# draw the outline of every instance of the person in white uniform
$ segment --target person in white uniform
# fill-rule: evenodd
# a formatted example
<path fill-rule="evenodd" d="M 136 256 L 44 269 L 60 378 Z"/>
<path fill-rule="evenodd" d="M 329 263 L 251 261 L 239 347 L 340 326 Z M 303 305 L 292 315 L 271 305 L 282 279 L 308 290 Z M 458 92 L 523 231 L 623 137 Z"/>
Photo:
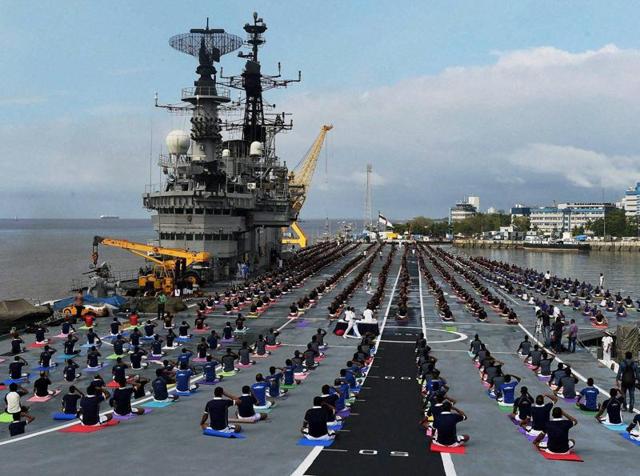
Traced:
<path fill-rule="evenodd" d="M 359 338 L 361 337 L 356 320 L 356 315 L 352 307 L 348 307 L 345 312 L 345 316 L 344 320 L 347 322 L 347 328 L 343 334 L 343 338 L 347 338 L 348 335 L 352 328 L 355 336 Z"/>

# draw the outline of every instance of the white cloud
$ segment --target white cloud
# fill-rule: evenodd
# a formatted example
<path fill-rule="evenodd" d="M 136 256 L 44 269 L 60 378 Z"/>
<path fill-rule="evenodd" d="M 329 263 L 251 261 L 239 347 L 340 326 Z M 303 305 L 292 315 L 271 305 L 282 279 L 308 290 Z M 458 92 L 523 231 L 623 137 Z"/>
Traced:
<path fill-rule="evenodd" d="M 584 52 L 568 52 L 550 46 L 497 53 L 492 65 L 449 68 L 437 74 L 407 79 L 394 84 L 363 90 L 331 90 L 279 96 L 278 109 L 294 112 L 295 130 L 278 139 L 280 158 L 295 165 L 314 140 L 323 122 L 336 126 L 327 136 L 329 164 L 328 184 L 324 184 L 323 164 L 319 164 L 315 182 L 302 214 L 306 216 L 361 216 L 364 202 L 364 172 L 366 163 L 374 164 L 374 210 L 382 208 L 391 220 L 421 214 L 445 216 L 449 205 L 467 195 L 479 195 L 482 201 L 505 209 L 515 202 L 544 205 L 556 201 L 600 199 L 599 186 L 605 187 L 609 199 L 618 198 L 629 185 L 640 179 L 640 152 L 638 122 L 640 115 L 640 51 L 608 46 Z M 59 199 L 62 207 L 99 211 L 99 200 L 70 198 L 63 193 L 82 192 L 79 182 L 104 198 L 130 203 L 131 210 L 141 213 L 140 194 L 148 180 L 149 114 L 121 108 L 103 107 L 89 113 L 35 124 L 24 119 L 0 127 L 0 143 L 19 160 L 3 162 L 3 170 L 18 178 L 5 186 L 16 198 L 2 201 L 0 216 L 12 216 L 15 203 L 37 188 L 39 195 L 29 195 L 35 209 Z M 163 133 L 171 128 L 168 123 L 159 126 L 154 115 L 156 151 L 163 142 Z"/>
<path fill-rule="evenodd" d="M 332 122 L 335 127 L 331 134 L 333 173 L 338 177 L 350 177 L 354 169 L 363 171 L 365 163 L 370 162 L 386 183 L 377 188 L 374 199 L 389 215 L 406 217 L 421 213 L 444 216 L 451 203 L 469 194 L 479 194 L 484 203 L 495 203 L 497 207 L 506 208 L 516 201 L 543 205 L 555 200 L 598 200 L 602 195 L 592 187 L 604 186 L 611 199 L 618 198 L 629 185 L 640 179 L 638 118 L 640 110 L 640 50 L 624 50 L 611 44 L 599 49 L 574 53 L 550 47 L 544 47 L 498 53 L 495 63 L 483 66 L 449 68 L 438 74 L 409 79 L 390 85 L 364 91 L 332 91 L 290 97 L 285 106 L 295 113 L 296 131 L 281 142 L 287 152 L 306 149 L 321 122 Z M 318 204 L 332 203 L 335 208 L 351 205 L 355 217 L 361 213 L 362 187 L 354 188 L 333 196 L 312 193 L 306 205 L 309 216 Z"/>
<path fill-rule="evenodd" d="M 530 144 L 524 148 L 516 151 L 510 156 L 511 162 L 519 167 L 543 174 L 554 174 L 564 177 L 568 182 L 580 187 L 592 188 L 597 187 L 617 188 L 621 190 L 630 185 L 630 181 L 635 177 L 640 177 L 640 156 L 610 156 L 592 151 L 570 146 L 560 146 L 548 144 Z"/>

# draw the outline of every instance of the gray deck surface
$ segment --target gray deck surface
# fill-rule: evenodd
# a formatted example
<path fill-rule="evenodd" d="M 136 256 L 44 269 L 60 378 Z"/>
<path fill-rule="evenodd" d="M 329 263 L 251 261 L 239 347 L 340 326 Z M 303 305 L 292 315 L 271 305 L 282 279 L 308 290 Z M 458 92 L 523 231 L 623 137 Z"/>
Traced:
<path fill-rule="evenodd" d="M 26 437 L 10 439 L 5 428 L 0 425 L 0 452 L 3 456 L 3 470 L 8 474 L 17 473 L 57 475 L 96 469 L 130 471 L 142 475 L 175 474 L 182 471 L 224 472 L 229 475 L 251 474 L 282 475 L 293 473 L 313 449 L 296 445 L 302 418 L 323 383 L 331 383 L 344 363 L 353 353 L 357 341 L 329 335 L 327 358 L 300 387 L 293 390 L 289 398 L 279 403 L 266 422 L 244 426 L 247 438 L 239 440 L 203 437 L 198 424 L 205 402 L 211 397 L 212 389 L 205 388 L 169 407 L 91 434 L 67 434 L 54 431 L 61 425 L 51 420 L 51 412 L 58 411 L 59 397 L 51 403 L 30 405 L 37 421 L 27 427 Z M 424 281 L 413 279 L 414 287 L 410 298 L 412 325 L 399 329 L 390 319 L 382 340 L 408 340 L 411 347 L 421 326 L 419 318 L 424 316 L 434 354 L 440 359 L 438 365 L 451 387 L 450 393 L 470 418 L 460 425 L 460 431 L 472 436 L 465 455 L 452 455 L 457 475 L 540 474 L 549 470 L 567 475 L 609 472 L 622 475 L 635 474 L 640 449 L 563 402 L 561 406 L 578 418 L 579 424 L 571 433 L 577 442 L 576 450 L 585 463 L 557 462 L 544 460 L 488 397 L 467 354 L 469 339 L 448 343 L 459 336 L 452 331 L 471 337 L 477 332 L 493 353 L 505 363 L 504 371 L 521 376 L 533 395 L 549 390 L 522 363 L 514 353 L 524 334 L 522 327 L 506 325 L 496 314 L 489 313 L 490 323 L 477 323 L 451 295 L 448 300 L 456 319 L 455 323 L 444 325 L 437 316 L 433 299 Z M 282 365 L 296 348 L 302 349 L 318 327 L 327 327 L 326 308 L 335 294 L 355 276 L 356 270 L 302 317 L 309 326 L 301 327 L 295 320 L 282 329 L 281 340 L 286 344 L 270 357 L 224 382 L 224 387 L 238 394 L 242 385 L 251 384 L 257 372 L 266 372 L 270 365 Z M 304 287 L 286 296 L 257 320 L 249 320 L 248 342 L 266 329 L 287 323 L 288 306 L 295 296 L 300 296 L 341 267 L 351 257 L 344 257 L 305 282 Z M 596 362 L 590 353 L 560 354 L 584 377 L 593 376 L 600 387 L 608 388 L 614 384 L 614 373 Z M 398 252 L 389 273 L 386 295 L 378 316 L 382 318 L 393 295 L 392 291 L 402 254 Z M 308 463 L 300 474 L 320 474 L 351 475 L 359 467 L 358 458 L 351 458 L 348 464 L 337 464 L 327 472 L 305 472 Z M 534 319 L 532 308 L 516 300 L 513 304 L 524 327 L 533 333 Z M 361 311 L 369 296 L 360 287 L 349 303 Z M 427 261 L 428 268 L 447 294 L 452 290 Z M 359 436 L 346 430 L 338 438 L 348 446 Z M 52 372 L 53 387 L 68 387 L 62 380 L 61 370 Z M 208 320 L 209 325 L 220 331 L 227 318 L 217 317 Z M 396 411 L 412 413 L 417 423 L 421 411 L 408 405 Z M 409 268 L 413 278 L 417 278 L 416 260 L 412 256 Z M 25 356 L 30 363 L 37 359 L 39 350 L 31 350 Z M 374 281 L 382 264 L 376 259 L 373 267 Z M 8 359 L 0 365 L 0 373 L 7 376 Z M 359 403 L 355 406 L 376 405 L 379 399 Z M 1 342 L 0 352 L 9 351 L 8 342 Z M 436 468 L 424 467 L 424 475 Z M 374 467 L 368 474 L 381 474 Z M 195 312 L 192 308 L 187 314 L 193 319 Z M 106 322 L 100 334 L 108 333 Z M 405 431 L 418 432 L 415 425 Z M 639 316 L 631 315 L 629 321 L 637 320 Z M 331 451 L 322 450 L 323 459 Z M 374 458 L 378 456 L 363 455 L 359 458 Z M 465 284 L 460 276 L 455 276 L 459 283 Z M 423 451 L 429 451 L 426 438 Z M 86 378 L 77 385 L 85 387 Z M 374 424 L 371 431 L 380 431 Z"/>

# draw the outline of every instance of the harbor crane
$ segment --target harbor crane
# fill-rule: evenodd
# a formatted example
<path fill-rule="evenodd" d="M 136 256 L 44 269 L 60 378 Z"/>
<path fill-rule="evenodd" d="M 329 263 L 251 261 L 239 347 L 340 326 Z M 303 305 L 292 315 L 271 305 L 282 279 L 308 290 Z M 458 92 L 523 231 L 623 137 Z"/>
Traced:
<path fill-rule="evenodd" d="M 291 207 L 297 219 L 306 199 L 317 163 L 326 135 L 333 127 L 332 125 L 322 125 L 320 132 L 302 160 L 298 164 L 289 174 L 289 187 L 291 199 Z M 294 236 L 282 238 L 282 244 L 297 245 L 301 248 L 305 248 L 308 242 L 308 238 L 298 223 L 295 220 L 290 226 Z"/>
<path fill-rule="evenodd" d="M 210 268 L 211 255 L 207 252 L 197 252 L 183 249 L 169 248 L 134 242 L 122 239 L 95 236 L 93 242 L 92 263 L 97 266 L 99 245 L 107 246 L 122 249 L 153 263 L 153 271 L 147 274 L 141 273 L 137 280 L 139 288 L 145 290 L 162 291 L 166 293 L 172 293 L 177 282 L 186 282 L 199 285 L 207 279 L 207 273 Z"/>

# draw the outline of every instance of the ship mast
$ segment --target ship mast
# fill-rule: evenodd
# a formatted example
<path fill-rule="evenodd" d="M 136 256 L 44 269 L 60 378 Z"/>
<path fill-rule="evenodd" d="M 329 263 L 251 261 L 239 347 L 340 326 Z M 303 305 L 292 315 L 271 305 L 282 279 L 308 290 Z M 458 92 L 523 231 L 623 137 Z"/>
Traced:
<path fill-rule="evenodd" d="M 242 130 L 242 140 L 249 144 L 256 141 L 264 144 L 264 156 L 273 160 L 275 152 L 274 141 L 276 133 L 286 130 L 290 130 L 293 126 L 292 121 L 287 119 L 288 114 L 284 112 L 276 113 L 265 113 L 265 109 L 274 109 L 273 105 L 266 103 L 263 99 L 263 92 L 276 88 L 287 87 L 290 83 L 301 82 L 301 71 L 298 72 L 298 77 L 294 79 L 283 79 L 281 73 L 281 66 L 279 62 L 277 66 L 278 73 L 271 75 L 263 74 L 259 57 L 259 50 L 265 43 L 264 33 L 267 29 L 266 23 L 254 11 L 252 23 L 247 23 L 243 28 L 247 35 L 245 46 L 249 47 L 249 51 L 237 53 L 239 57 L 246 59 L 245 66 L 241 75 L 224 77 L 222 70 L 220 77 L 226 80 L 225 85 L 231 88 L 244 91 L 244 116 L 241 124 L 231 122 L 225 125 L 228 130 Z"/>

